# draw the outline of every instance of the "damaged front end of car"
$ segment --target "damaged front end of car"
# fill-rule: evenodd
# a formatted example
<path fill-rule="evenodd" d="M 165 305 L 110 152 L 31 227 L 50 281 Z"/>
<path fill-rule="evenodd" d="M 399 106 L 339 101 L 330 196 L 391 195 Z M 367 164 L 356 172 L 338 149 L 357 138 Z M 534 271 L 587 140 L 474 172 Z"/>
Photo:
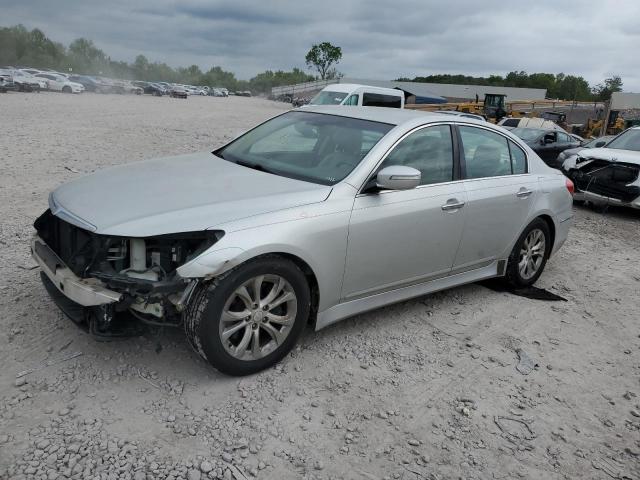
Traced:
<path fill-rule="evenodd" d="M 142 323 L 163 326 L 178 326 L 181 321 L 181 313 L 197 284 L 197 280 L 183 278 L 176 272 L 177 268 L 204 252 L 224 235 L 222 231 L 207 231 L 178 233 L 141 238 L 102 235 L 77 226 L 47 211 L 34 222 L 36 233 L 31 244 L 32 255 L 41 267 L 41 278 L 48 292 L 64 313 L 92 334 L 101 337 L 126 336 L 140 334 Z"/>
<path fill-rule="evenodd" d="M 601 206 L 610 205 L 622 206 L 640 209 L 640 163 L 628 159 L 620 160 L 614 155 L 593 155 L 589 152 L 583 151 L 569 158 L 563 163 L 562 170 L 565 175 L 574 182 L 576 191 L 574 200 L 587 201 Z"/>

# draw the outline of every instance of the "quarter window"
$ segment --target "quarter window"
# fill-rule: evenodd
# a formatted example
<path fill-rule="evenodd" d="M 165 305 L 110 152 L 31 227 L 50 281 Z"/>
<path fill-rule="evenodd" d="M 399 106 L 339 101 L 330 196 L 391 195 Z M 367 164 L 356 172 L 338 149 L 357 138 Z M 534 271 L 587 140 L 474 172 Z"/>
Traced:
<path fill-rule="evenodd" d="M 522 149 L 513 142 L 509 140 L 509 147 L 511 156 L 512 172 L 514 174 L 522 174 L 526 173 L 526 155 Z"/>
<path fill-rule="evenodd" d="M 491 177 L 507 175 L 512 174 L 511 163 L 511 158 L 508 144 L 506 138 L 496 133 L 484 129 L 464 126 L 459 126 L 466 166 L 466 177 L 469 179 Z"/>
<path fill-rule="evenodd" d="M 380 168 L 397 165 L 408 166 L 421 171 L 421 185 L 449 182 L 453 180 L 453 155 L 451 129 L 448 125 L 436 126 L 423 128 L 409 135 L 400 142 L 386 158 Z"/>

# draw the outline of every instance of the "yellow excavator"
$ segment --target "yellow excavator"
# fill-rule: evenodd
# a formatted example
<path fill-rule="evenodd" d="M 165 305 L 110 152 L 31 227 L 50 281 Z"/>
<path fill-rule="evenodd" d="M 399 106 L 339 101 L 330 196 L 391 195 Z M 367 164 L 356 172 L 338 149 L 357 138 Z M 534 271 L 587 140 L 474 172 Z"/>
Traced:
<path fill-rule="evenodd" d="M 485 94 L 484 101 L 447 103 L 441 104 L 405 104 L 405 108 L 410 109 L 426 111 L 449 110 L 480 115 L 487 119 L 495 123 L 508 114 L 507 107 L 505 103 L 506 95 L 502 94 Z"/>
<path fill-rule="evenodd" d="M 492 94 L 486 93 L 483 101 L 460 102 L 439 104 L 405 104 L 405 108 L 410 109 L 428 111 L 450 110 L 481 115 L 487 120 L 496 123 L 502 118 L 506 116 L 515 118 L 530 117 L 537 117 L 541 114 L 540 110 L 546 108 L 552 108 L 564 106 L 568 106 L 574 103 L 570 101 L 550 100 L 517 100 L 506 102 L 506 94 Z"/>

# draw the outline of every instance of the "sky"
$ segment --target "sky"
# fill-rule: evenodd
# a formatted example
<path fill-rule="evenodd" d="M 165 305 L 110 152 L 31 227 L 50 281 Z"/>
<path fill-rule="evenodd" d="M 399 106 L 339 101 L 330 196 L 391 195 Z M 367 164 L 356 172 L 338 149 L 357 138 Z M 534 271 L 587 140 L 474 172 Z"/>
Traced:
<path fill-rule="evenodd" d="M 151 61 L 161 61 L 175 67 L 196 64 L 206 71 L 215 64 L 234 72 L 239 79 L 247 79 L 264 70 L 289 70 L 294 67 L 305 69 L 304 56 L 313 44 L 328 41 L 342 48 L 343 58 L 336 68 L 348 77 L 382 80 L 447 73 L 481 76 L 518 70 L 581 75 L 593 85 L 614 74 L 622 76 L 625 91 L 640 92 L 640 64 L 634 55 L 640 45 L 640 0 L 632 0 L 359 0 L 288 1 L 280 0 L 19 0 L 0 0 L 0 25 L 7 26 L 22 23 L 28 28 L 41 28 L 50 39 L 66 44 L 78 37 L 88 38 L 115 60 L 133 61 L 136 55 L 143 54 Z"/>

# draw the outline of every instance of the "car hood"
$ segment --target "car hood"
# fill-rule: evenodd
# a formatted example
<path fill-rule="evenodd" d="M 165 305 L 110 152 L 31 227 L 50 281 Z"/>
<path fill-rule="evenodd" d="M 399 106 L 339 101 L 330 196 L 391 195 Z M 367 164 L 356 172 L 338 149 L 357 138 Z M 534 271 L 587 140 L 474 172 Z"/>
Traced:
<path fill-rule="evenodd" d="M 59 217 L 78 226 L 98 233 L 118 236 L 141 237 L 181 232 L 200 231 L 242 218 L 324 201 L 331 191 L 331 187 L 283 177 L 247 168 L 219 158 L 208 152 L 150 160 L 114 167 L 77 179 L 61 186 L 52 193 L 49 201 L 52 212 Z"/>
<path fill-rule="evenodd" d="M 579 156 L 583 159 L 605 160 L 613 162 L 630 163 L 640 165 L 640 152 L 630 150 L 626 150 L 606 148 L 594 148 L 592 149 L 585 149 L 579 152 Z"/>
<path fill-rule="evenodd" d="M 586 149 L 583 147 L 577 147 L 573 148 L 567 149 L 560 153 L 566 158 L 570 157 L 570 156 L 578 154 L 580 152 Z"/>

